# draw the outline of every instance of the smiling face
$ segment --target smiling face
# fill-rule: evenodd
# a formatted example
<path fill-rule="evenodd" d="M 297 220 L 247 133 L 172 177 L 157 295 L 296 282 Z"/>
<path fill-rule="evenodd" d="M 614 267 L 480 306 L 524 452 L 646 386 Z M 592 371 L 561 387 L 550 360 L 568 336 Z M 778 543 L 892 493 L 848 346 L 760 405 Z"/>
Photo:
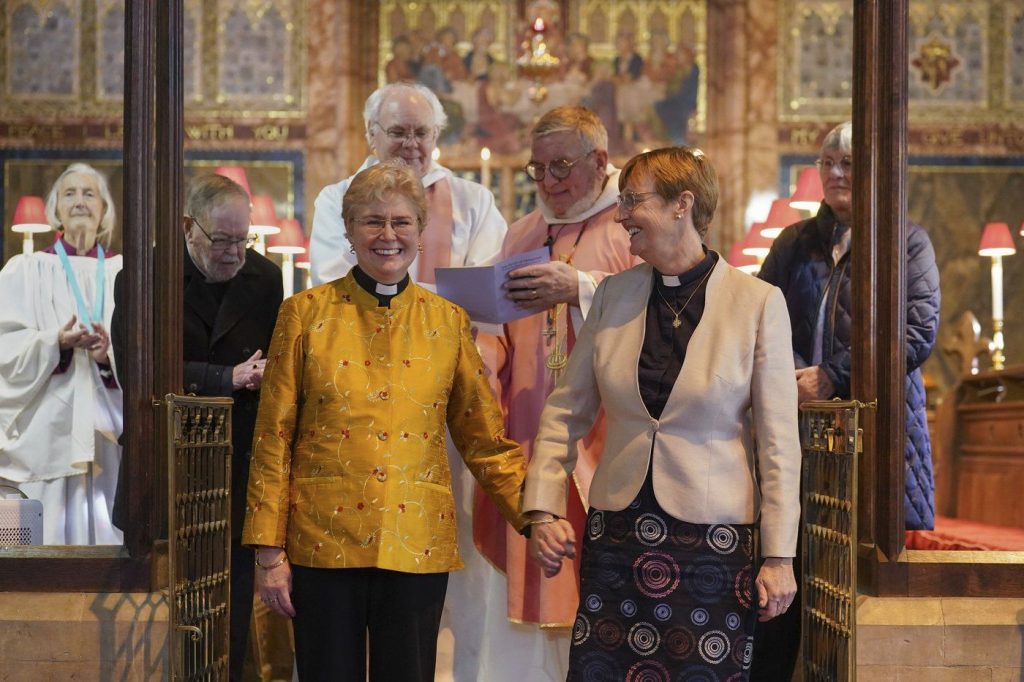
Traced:
<path fill-rule="evenodd" d="M 65 230 L 65 236 L 74 242 L 80 235 L 84 235 L 84 243 L 90 246 L 94 243 L 105 209 L 97 178 L 90 173 L 76 172 L 64 175 L 57 197 L 56 212 L 58 220 Z"/>
<path fill-rule="evenodd" d="M 679 254 L 692 251 L 695 239 L 696 252 L 700 252 L 700 240 L 689 217 L 693 201 L 692 195 L 686 190 L 677 200 L 667 201 L 658 195 L 654 188 L 654 179 L 649 175 L 639 176 L 634 172 L 622 191 L 622 197 L 635 192 L 636 206 L 631 210 L 621 203 L 615 210 L 615 221 L 623 226 L 630 235 L 630 253 L 640 257 L 663 272 L 677 271 L 674 261 Z"/>
<path fill-rule="evenodd" d="M 849 224 L 852 217 L 852 164 L 850 160 L 850 152 L 844 152 L 837 148 L 822 150 L 819 169 L 824 192 L 824 201 L 844 223 Z"/>
<path fill-rule="evenodd" d="M 578 135 L 573 132 L 566 131 L 548 134 L 533 140 L 530 162 L 544 163 L 546 170 L 552 161 L 576 161 L 566 179 L 557 179 L 548 169 L 540 181 L 536 183 L 539 201 L 557 218 L 569 218 L 590 208 L 601 194 L 606 179 L 607 151 L 595 150 L 588 154 Z"/>
<path fill-rule="evenodd" d="M 368 275 L 378 282 L 386 284 L 395 284 L 403 279 L 416 256 L 420 230 L 415 208 L 410 200 L 398 194 L 388 194 L 381 200 L 373 201 L 356 209 L 354 219 L 347 224 L 347 235 L 354 248 L 358 265 Z"/>
<path fill-rule="evenodd" d="M 404 161 L 420 179 L 429 169 L 437 138 L 437 127 L 432 107 L 424 97 L 412 90 L 401 89 L 388 96 L 381 105 L 377 121 L 371 124 L 366 136 L 375 156 L 382 161 L 397 159 Z"/>

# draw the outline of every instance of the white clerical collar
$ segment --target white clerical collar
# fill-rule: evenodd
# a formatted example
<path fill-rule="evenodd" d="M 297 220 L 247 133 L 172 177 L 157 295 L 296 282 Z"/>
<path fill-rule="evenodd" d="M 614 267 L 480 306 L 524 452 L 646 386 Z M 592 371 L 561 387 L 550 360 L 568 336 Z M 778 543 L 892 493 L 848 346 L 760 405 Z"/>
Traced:
<path fill-rule="evenodd" d="M 542 216 L 547 224 L 569 224 L 581 222 L 615 204 L 619 192 L 618 185 L 619 170 L 609 163 L 606 169 L 607 177 L 604 187 L 593 204 L 587 209 L 576 215 L 560 218 L 554 216 L 542 202 L 538 201 L 538 207 Z"/>
<path fill-rule="evenodd" d="M 398 293 L 398 285 L 394 284 L 390 285 L 377 282 L 375 285 L 375 290 L 378 295 L 393 296 Z"/>
<path fill-rule="evenodd" d="M 678 276 L 670 275 L 662 275 L 662 281 L 664 286 L 669 287 L 677 287 L 681 285 L 680 280 Z"/>

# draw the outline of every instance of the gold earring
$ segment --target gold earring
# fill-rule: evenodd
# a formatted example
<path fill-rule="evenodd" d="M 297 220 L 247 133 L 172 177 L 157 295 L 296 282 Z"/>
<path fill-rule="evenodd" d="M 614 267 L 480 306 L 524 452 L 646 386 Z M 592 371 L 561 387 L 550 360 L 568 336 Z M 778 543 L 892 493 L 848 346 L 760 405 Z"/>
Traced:
<path fill-rule="evenodd" d="M 675 215 L 675 219 L 681 219 L 683 215 L 683 212 L 677 212 Z"/>
<path fill-rule="evenodd" d="M 418 242 L 417 249 L 418 253 L 422 254 L 424 250 L 424 248 L 422 242 Z"/>

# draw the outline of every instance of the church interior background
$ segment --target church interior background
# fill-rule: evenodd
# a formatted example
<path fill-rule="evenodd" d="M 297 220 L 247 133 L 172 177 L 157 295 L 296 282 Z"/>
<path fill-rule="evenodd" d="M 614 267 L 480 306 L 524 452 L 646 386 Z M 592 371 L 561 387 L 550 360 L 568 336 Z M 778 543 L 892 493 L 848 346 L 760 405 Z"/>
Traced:
<path fill-rule="evenodd" d="M 619 166 L 638 151 L 681 142 L 704 149 L 719 171 L 722 196 L 707 244 L 725 255 L 766 217 L 772 199 L 791 195 L 800 171 L 813 165 L 824 133 L 851 116 L 854 41 L 852 0 L 436 0 L 358 0 L 185 0 L 185 175 L 223 165 L 243 166 L 253 194 L 271 196 L 278 218 L 295 218 L 309 236 L 313 200 L 322 187 L 350 175 L 365 157 L 361 104 L 375 87 L 391 80 L 417 78 L 439 93 L 452 123 L 439 143 L 441 163 L 492 188 L 509 223 L 533 208 L 532 186 L 522 169 L 527 160 L 530 123 L 553 105 L 581 102 L 597 110 L 609 129 L 612 161 Z M 991 259 L 977 253 L 987 223 L 1007 223 L 1019 251 L 1024 245 L 1024 0 L 916 0 L 909 2 L 908 218 L 926 227 L 936 250 L 943 288 L 939 340 L 924 369 L 932 406 L 956 399 L 971 362 L 951 349 L 982 348 L 965 314 L 977 317 L 981 337 L 993 336 Z M 11 231 L 17 201 L 24 195 L 43 195 L 69 161 L 85 160 L 108 174 L 116 201 L 122 200 L 122 96 L 124 92 L 125 1 L 121 0 L 5 0 L 0 11 L 0 156 L 3 262 L 23 249 L 23 235 Z M 1003 450 L 971 468 L 958 468 L 960 438 L 953 425 L 934 422 L 939 513 L 1024 531 L 1024 419 L 1019 408 Z M 958 653 L 989 673 L 941 673 L 937 679 L 1021 679 L 1024 601 L 994 600 L 983 609 L 1006 614 L 1009 637 L 990 646 L 977 630 Z M 1020 294 L 1024 286 L 1024 253 L 1003 257 L 1006 376 L 1019 382 L 1006 396 L 1020 401 L 1024 331 Z M 865 631 L 860 645 L 877 635 L 878 650 L 864 654 L 863 666 L 884 675 L 903 665 L 938 671 L 957 667 L 953 650 L 883 645 L 882 636 Z M 145 679 L 161 670 L 159 649 L 120 639 L 126 630 L 110 629 L 117 660 L 142 660 L 125 679 Z M 49 623 L 60 602 L 44 600 L 29 608 L 0 598 L 0 621 Z M 86 641 L 55 654 L 68 671 L 101 660 Z M 555 68 L 532 65 L 523 55 L 538 34 L 560 62 Z M 908 626 L 927 628 L 956 610 L 941 604 L 907 620 Z M 614 63 L 636 60 L 636 75 L 615 76 Z M 0 660 L 17 660 L 16 646 L 0 644 Z M 979 352 L 981 374 L 994 371 L 989 353 Z M 1012 539 L 999 550 L 1024 550 L 1024 542 Z M 48 244 L 53 234 L 34 234 L 37 245 Z M 970 542 L 946 548 L 969 551 Z M 119 228 L 112 245 L 120 251 Z"/>

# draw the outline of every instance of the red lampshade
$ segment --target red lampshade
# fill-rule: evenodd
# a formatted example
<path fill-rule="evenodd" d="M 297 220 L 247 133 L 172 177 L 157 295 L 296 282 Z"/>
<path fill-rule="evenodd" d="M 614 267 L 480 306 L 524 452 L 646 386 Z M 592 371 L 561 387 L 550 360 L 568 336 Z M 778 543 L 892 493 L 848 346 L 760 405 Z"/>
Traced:
<path fill-rule="evenodd" d="M 781 233 L 784 228 L 801 220 L 802 218 L 798 210 L 792 207 L 788 199 L 781 198 L 773 201 L 768 216 L 762 225 L 761 230 L 761 235 L 770 239 L 774 239 Z"/>
<path fill-rule="evenodd" d="M 19 198 L 14 214 L 12 228 L 14 232 L 32 233 L 49 231 L 53 228 L 49 224 L 45 212 L 45 207 L 43 199 L 37 196 L 26 195 Z"/>
<path fill-rule="evenodd" d="M 244 188 L 247 194 L 252 195 L 245 170 L 242 166 L 220 166 L 215 169 L 214 173 L 229 178 Z"/>
<path fill-rule="evenodd" d="M 252 195 L 252 207 L 250 225 L 250 234 L 257 234 L 270 235 L 279 233 L 281 229 L 279 225 L 279 221 L 274 204 L 273 198 L 268 195 Z"/>
<path fill-rule="evenodd" d="M 1005 256 L 1014 254 L 1016 251 L 1008 224 L 1006 223 L 987 223 L 985 227 L 979 246 L 978 253 L 982 256 Z"/>
<path fill-rule="evenodd" d="M 269 236 L 267 242 L 267 251 L 272 253 L 293 254 L 300 254 L 306 252 L 305 236 L 299 222 L 293 218 L 285 218 L 280 221 L 280 232 Z"/>
<path fill-rule="evenodd" d="M 755 222 L 752 226 L 744 242 L 741 250 L 743 254 L 763 258 L 767 255 L 771 248 L 772 240 L 763 234 L 764 223 L 759 222 Z"/>
<path fill-rule="evenodd" d="M 743 248 L 745 243 L 745 239 L 737 241 L 732 245 L 728 259 L 729 264 L 745 272 L 753 274 L 759 269 L 759 265 L 756 256 L 743 253 Z"/>
<path fill-rule="evenodd" d="M 810 167 L 801 171 L 798 177 L 796 188 L 789 201 L 790 206 L 796 209 L 805 210 L 816 213 L 823 199 L 823 188 L 818 168 Z"/>

